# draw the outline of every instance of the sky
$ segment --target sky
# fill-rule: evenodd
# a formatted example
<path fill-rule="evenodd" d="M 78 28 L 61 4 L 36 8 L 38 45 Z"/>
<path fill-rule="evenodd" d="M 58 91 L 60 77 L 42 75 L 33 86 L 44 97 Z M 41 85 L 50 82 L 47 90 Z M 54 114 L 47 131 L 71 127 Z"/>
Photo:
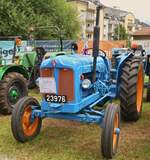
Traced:
<path fill-rule="evenodd" d="M 136 16 L 136 18 L 140 19 L 142 21 L 146 22 L 150 24 L 150 0 L 100 0 L 100 2 L 101 2 L 105 5 L 110 7 L 117 6 L 119 9 L 131 12 Z"/>

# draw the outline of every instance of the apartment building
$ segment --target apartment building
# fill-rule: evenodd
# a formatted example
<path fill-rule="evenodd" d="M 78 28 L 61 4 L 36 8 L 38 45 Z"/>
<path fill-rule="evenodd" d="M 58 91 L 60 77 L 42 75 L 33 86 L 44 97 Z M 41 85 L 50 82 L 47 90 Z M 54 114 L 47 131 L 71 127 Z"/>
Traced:
<path fill-rule="evenodd" d="M 79 14 L 79 19 L 81 22 L 82 27 L 81 38 L 84 39 L 93 39 L 93 30 L 95 23 L 96 12 L 96 8 L 95 4 L 89 1 L 85 0 L 68 0 L 66 1 L 72 4 L 70 5 L 73 5 Z"/>
<path fill-rule="evenodd" d="M 135 30 L 135 24 L 136 20 L 134 15 L 132 13 L 115 8 L 108 7 L 101 4 L 102 6 L 100 13 L 100 40 L 107 40 L 120 39 L 120 37 L 113 37 L 117 35 L 114 34 L 115 27 L 116 28 L 121 24 L 125 27 L 126 31 L 129 35 L 132 35 Z M 75 7 L 75 8 L 79 14 L 79 18 L 81 22 L 82 29 L 82 32 L 80 36 L 82 39 L 86 39 L 86 38 L 90 40 L 93 39 L 93 29 L 95 24 L 96 14 L 96 6 L 93 2 L 93 0 L 67 0 L 67 2 L 71 3 L 71 5 Z"/>
<path fill-rule="evenodd" d="M 113 37 L 117 35 L 114 34 L 115 27 L 116 29 L 119 25 L 123 25 L 125 27 L 126 31 L 129 35 L 132 35 L 135 30 L 135 17 L 132 13 L 124 11 L 119 9 L 108 7 L 105 6 L 103 13 L 104 11 L 104 28 L 100 28 L 104 30 L 104 32 L 103 39 L 106 40 L 113 40 L 114 38 L 116 39 L 120 39 L 119 34 L 118 35 L 117 37 Z M 119 29 L 118 32 L 119 33 Z"/>
<path fill-rule="evenodd" d="M 141 30 L 143 27 L 150 27 L 150 25 L 144 22 L 142 22 L 138 19 L 136 19 L 135 22 L 135 31 Z"/>

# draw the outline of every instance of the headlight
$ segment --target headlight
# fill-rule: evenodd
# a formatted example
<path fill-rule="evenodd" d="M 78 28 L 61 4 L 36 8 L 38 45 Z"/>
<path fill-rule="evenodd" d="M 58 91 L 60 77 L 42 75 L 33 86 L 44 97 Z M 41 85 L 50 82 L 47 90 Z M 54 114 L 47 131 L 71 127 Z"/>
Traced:
<path fill-rule="evenodd" d="M 88 79 L 84 79 L 82 82 L 82 88 L 86 89 L 90 88 L 91 84 L 91 81 Z"/>

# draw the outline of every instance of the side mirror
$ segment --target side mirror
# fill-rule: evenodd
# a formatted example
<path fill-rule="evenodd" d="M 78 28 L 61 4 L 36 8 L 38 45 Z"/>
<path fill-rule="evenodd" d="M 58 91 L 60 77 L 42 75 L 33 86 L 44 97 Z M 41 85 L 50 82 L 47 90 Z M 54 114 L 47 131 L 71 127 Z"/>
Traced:
<path fill-rule="evenodd" d="M 141 52 L 143 57 L 144 56 L 146 55 L 146 51 L 143 49 Z"/>

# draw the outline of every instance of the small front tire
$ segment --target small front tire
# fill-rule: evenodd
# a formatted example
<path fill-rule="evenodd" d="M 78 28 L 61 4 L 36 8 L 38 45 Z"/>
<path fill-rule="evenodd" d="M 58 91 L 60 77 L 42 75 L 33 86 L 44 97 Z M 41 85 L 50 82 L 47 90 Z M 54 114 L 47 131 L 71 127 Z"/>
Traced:
<path fill-rule="evenodd" d="M 101 140 L 101 149 L 102 153 L 105 158 L 111 158 L 116 154 L 118 146 L 120 130 L 120 109 L 118 105 L 114 104 L 108 104 L 107 109 L 106 107 L 105 115 L 103 123 L 104 123 L 104 127 L 102 131 Z"/>
<path fill-rule="evenodd" d="M 32 106 L 36 106 L 39 107 L 39 104 L 37 100 L 31 97 L 24 97 L 17 102 L 16 106 L 13 111 L 11 121 L 11 127 L 14 138 L 18 141 L 23 143 L 31 140 L 36 137 L 39 133 L 41 128 L 42 121 L 41 118 L 37 117 L 33 118 L 35 119 L 33 121 L 31 117 L 32 113 Z"/>

